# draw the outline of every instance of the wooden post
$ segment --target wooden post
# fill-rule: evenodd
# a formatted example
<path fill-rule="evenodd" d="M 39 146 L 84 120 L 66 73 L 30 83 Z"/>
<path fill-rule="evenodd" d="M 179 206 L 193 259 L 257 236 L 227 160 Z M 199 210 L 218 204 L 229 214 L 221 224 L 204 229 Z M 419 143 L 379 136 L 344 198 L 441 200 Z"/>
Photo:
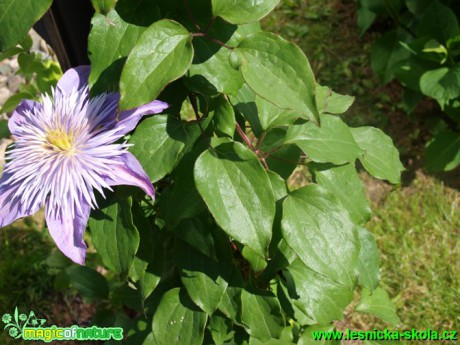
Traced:
<path fill-rule="evenodd" d="M 34 27 L 34 28 L 54 50 L 63 71 L 79 65 L 89 64 L 88 53 L 87 51 L 88 37 L 90 30 L 90 24 L 94 11 L 92 6 L 90 0 L 54 0 L 50 9 Z"/>

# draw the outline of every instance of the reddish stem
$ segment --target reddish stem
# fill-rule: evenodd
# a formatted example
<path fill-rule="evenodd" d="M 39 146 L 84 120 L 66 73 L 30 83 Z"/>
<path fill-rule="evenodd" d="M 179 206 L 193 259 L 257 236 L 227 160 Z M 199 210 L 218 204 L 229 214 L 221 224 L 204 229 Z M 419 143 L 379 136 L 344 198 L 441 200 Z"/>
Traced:
<path fill-rule="evenodd" d="M 236 122 L 236 128 L 238 133 L 243 140 L 249 148 L 255 152 L 256 150 L 247 136 L 240 126 L 238 122 Z"/>
<path fill-rule="evenodd" d="M 188 1 L 189 0 L 184 0 L 184 4 L 185 6 L 189 16 L 193 23 L 196 29 L 201 32 L 202 31 L 201 28 L 195 19 L 193 14 L 189 6 Z"/>

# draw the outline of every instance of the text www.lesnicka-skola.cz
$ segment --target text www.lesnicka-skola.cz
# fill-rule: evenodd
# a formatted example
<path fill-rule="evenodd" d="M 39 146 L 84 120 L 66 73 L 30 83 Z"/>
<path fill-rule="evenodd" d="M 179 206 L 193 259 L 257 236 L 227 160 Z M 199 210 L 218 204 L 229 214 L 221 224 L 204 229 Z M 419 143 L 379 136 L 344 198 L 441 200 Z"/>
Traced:
<path fill-rule="evenodd" d="M 427 340 L 445 340 L 458 341 L 458 332 L 453 330 L 438 331 L 429 329 L 421 330 L 414 329 L 401 331 L 384 329 L 385 330 L 378 330 L 376 329 L 368 331 L 360 331 L 347 329 L 344 331 L 313 331 L 311 332 L 313 340 L 390 340 L 418 340 L 422 341 Z"/>

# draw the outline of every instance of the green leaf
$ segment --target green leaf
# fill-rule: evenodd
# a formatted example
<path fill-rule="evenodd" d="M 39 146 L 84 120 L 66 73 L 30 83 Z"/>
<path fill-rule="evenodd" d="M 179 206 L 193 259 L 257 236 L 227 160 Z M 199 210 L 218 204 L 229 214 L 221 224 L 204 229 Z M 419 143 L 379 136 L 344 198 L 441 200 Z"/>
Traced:
<path fill-rule="evenodd" d="M 400 64 L 395 70 L 395 75 L 398 81 L 399 81 L 406 87 L 414 91 L 421 93 L 420 86 L 420 78 L 426 71 L 438 68 L 440 64 L 420 58 L 418 55 L 412 55 L 409 58 L 402 62 Z"/>
<path fill-rule="evenodd" d="M 263 132 L 258 114 L 258 109 L 256 103 L 255 104 L 256 95 L 245 82 L 238 92 L 236 96 L 230 96 L 230 100 L 235 111 L 242 115 L 250 124 L 251 128 L 254 133 L 256 137 L 260 137 Z"/>
<path fill-rule="evenodd" d="M 267 262 L 258 255 L 250 248 L 245 246 L 242 250 L 241 253 L 244 258 L 248 261 L 250 265 L 252 270 L 257 273 L 263 271 L 267 266 Z"/>
<path fill-rule="evenodd" d="M 206 206 L 203 201 L 196 188 L 193 174 L 193 170 L 195 162 L 198 157 L 204 150 L 208 146 L 200 145 L 184 155 L 172 173 L 172 179 L 174 183 L 168 194 L 164 196 L 165 200 L 164 205 L 164 217 L 166 222 L 166 226 L 170 229 L 174 229 L 181 221 L 181 220 L 197 216 L 205 210 Z M 198 219 L 194 218 L 192 222 Z M 184 231 L 187 233 L 188 229 Z"/>
<path fill-rule="evenodd" d="M 387 180 L 391 183 L 396 184 L 400 182 L 402 172 L 404 168 L 399 158 L 399 154 L 393 143 L 392 139 L 379 129 L 371 127 L 360 127 L 351 129 L 354 138 L 360 148 L 364 150 L 364 154 L 360 157 L 360 160 L 366 170 L 374 177 Z"/>
<path fill-rule="evenodd" d="M 283 178 L 275 172 L 270 171 L 269 170 L 268 175 L 270 179 L 275 196 L 275 199 L 277 202 L 282 200 L 284 197 L 288 195 L 286 182 L 284 178 Z"/>
<path fill-rule="evenodd" d="M 252 336 L 249 340 L 249 345 L 294 345 L 293 338 L 293 331 L 296 332 L 298 331 L 291 326 L 287 326 L 283 328 L 281 335 L 279 339 L 273 338 L 270 339 L 266 341 L 262 341 L 257 338 L 253 337 Z"/>
<path fill-rule="evenodd" d="M 48 59 L 49 60 L 44 60 L 40 61 L 41 67 L 36 71 L 36 83 L 39 90 L 42 94 L 46 93 L 51 94 L 51 89 L 55 87 L 62 75 L 61 69 L 58 63 Z"/>
<path fill-rule="evenodd" d="M 30 34 L 27 34 L 24 38 L 24 39 L 19 42 L 19 46 L 25 50 L 25 51 L 29 51 L 32 49 L 33 41 L 33 40 Z"/>
<path fill-rule="evenodd" d="M 370 220 L 371 210 L 368 201 L 367 201 L 363 184 L 355 168 L 354 164 L 347 164 L 340 166 L 333 166 L 326 164 L 310 164 L 309 167 L 313 172 L 317 183 L 322 186 L 335 195 L 348 212 L 354 223 L 358 224 L 362 224 Z"/>
<path fill-rule="evenodd" d="M 96 12 L 101 13 L 104 15 L 106 15 L 108 14 L 110 10 L 114 8 L 116 3 L 116 0 L 91 0 L 91 2 Z"/>
<path fill-rule="evenodd" d="M 241 294 L 241 301 L 242 305 L 241 318 L 242 322 L 248 327 L 247 332 L 253 337 L 257 338 L 262 341 L 267 341 L 273 338 L 279 338 L 285 323 L 284 317 L 281 313 L 281 308 L 277 298 L 269 292 L 259 292 L 243 290 Z"/>
<path fill-rule="evenodd" d="M 202 93 L 207 92 L 211 94 L 224 93 L 228 93 L 235 94 L 244 82 L 240 72 L 232 68 L 229 62 L 230 51 L 216 43 L 208 39 L 196 37 L 193 42 L 195 53 L 193 63 L 190 67 L 189 72 L 185 81 L 191 90 Z"/>
<path fill-rule="evenodd" d="M 68 275 L 70 280 L 71 285 L 83 296 L 93 299 L 104 299 L 108 297 L 109 290 L 108 286 L 107 281 L 103 276 L 96 271 L 85 266 L 75 266 L 70 267 L 65 270 Z"/>
<path fill-rule="evenodd" d="M 285 144 L 297 144 L 302 150 L 312 161 L 322 163 L 330 162 L 338 165 L 355 161 L 362 152 L 362 151 L 355 141 L 349 127 L 338 117 L 330 115 L 321 115 L 321 126 L 311 122 L 307 122 L 303 124 L 294 125 L 290 127 L 286 135 Z"/>
<path fill-rule="evenodd" d="M 297 255 L 288 245 L 284 239 L 281 239 L 278 243 L 275 250 L 273 250 L 274 253 L 270 259 L 267 267 L 260 276 L 259 280 L 264 282 L 268 282 L 276 276 L 279 272 L 281 270 L 285 268 L 290 264 L 297 259 Z"/>
<path fill-rule="evenodd" d="M 164 19 L 154 23 L 142 34 L 129 55 L 122 73 L 120 83 L 120 92 L 121 96 L 120 105 L 121 109 L 130 109 L 147 103 L 155 99 L 168 84 L 185 74 L 192 62 L 193 56 L 193 48 L 191 43 L 192 35 L 180 24 L 172 20 Z"/>
<path fill-rule="evenodd" d="M 323 325 L 326 325 L 335 320 L 342 320 L 344 310 L 349 303 L 353 300 L 353 288 L 349 286 L 345 286 L 311 270 L 300 260 L 296 260 L 288 266 L 289 275 L 284 271 L 289 294 L 291 298 L 291 302 L 308 317 Z"/>
<path fill-rule="evenodd" d="M 139 234 L 133 222 L 133 217 L 131 212 L 132 202 L 132 198 L 119 200 L 105 207 L 103 207 L 94 212 L 89 222 L 93 242 L 105 266 L 112 271 L 123 276 L 127 275 L 133 263 L 134 258 L 139 246 Z"/>
<path fill-rule="evenodd" d="M 432 0 L 405 0 L 407 8 L 408 8 L 410 12 L 414 14 L 415 16 L 420 17 L 429 9 L 429 5 L 434 1 Z"/>
<path fill-rule="evenodd" d="M 340 345 L 342 341 L 333 339 L 329 340 L 317 340 L 313 338 L 313 332 L 332 332 L 336 330 L 333 325 L 322 326 L 320 325 L 314 325 L 305 329 L 305 330 L 302 334 L 299 339 L 298 345 Z"/>
<path fill-rule="evenodd" d="M 68 258 L 61 252 L 57 250 L 53 252 L 52 252 L 45 261 L 47 266 L 53 268 L 58 268 L 60 269 L 68 267 L 72 264 L 72 261 Z"/>
<path fill-rule="evenodd" d="M 355 285 L 359 251 L 359 245 L 355 226 L 352 222 L 347 212 L 330 192 L 317 185 L 309 185 L 293 192 L 284 200 L 282 224 L 283 237 L 287 243 L 296 253 L 306 266 L 313 271 L 330 278 L 335 282 L 341 283 L 349 288 Z"/>
<path fill-rule="evenodd" d="M 241 293 L 243 285 L 243 281 L 240 272 L 234 267 L 232 274 L 229 284 L 225 293 L 218 308 L 225 316 L 229 317 L 232 321 L 236 322 L 241 323 L 240 317 L 241 309 Z"/>
<path fill-rule="evenodd" d="M 161 277 L 148 271 L 149 269 L 149 264 L 145 261 L 137 257 L 135 257 L 129 273 L 129 276 L 134 283 L 135 283 L 143 302 L 147 299 L 158 285 L 161 279 Z"/>
<path fill-rule="evenodd" d="M 316 89 L 316 101 L 319 113 L 334 114 L 342 114 L 346 112 L 350 108 L 356 98 L 347 95 L 343 95 L 333 92 L 328 86 L 321 86 L 317 84 Z"/>
<path fill-rule="evenodd" d="M 6 120 L 0 120 L 0 139 L 4 138 L 8 138 L 12 135 L 11 134 L 8 127 L 8 121 Z"/>
<path fill-rule="evenodd" d="M 207 38 L 199 37 L 194 37 L 193 44 L 195 53 L 192 64 L 185 78 L 185 82 L 190 90 L 200 93 L 215 95 L 219 93 L 232 94 L 236 94 L 243 83 L 243 79 L 241 73 L 232 67 L 229 59 L 231 50 Z M 237 27 L 226 22 L 220 18 L 216 18 L 213 24 L 208 31 L 208 35 L 224 43 L 229 46 L 236 45 L 247 35 L 261 29 L 256 25 L 246 25 Z"/>
<path fill-rule="evenodd" d="M 314 319 L 306 315 L 306 311 L 304 309 L 300 309 L 291 299 L 291 296 L 289 292 L 288 287 L 286 287 L 286 282 L 281 279 L 277 279 L 276 290 L 276 294 L 284 311 L 289 319 L 295 320 L 297 325 L 306 326 L 313 325 L 317 323 Z M 297 299 L 300 297 L 297 295 L 293 295 L 292 298 Z M 290 276 L 290 274 L 287 270 L 282 272 Z M 297 255 L 293 260 L 297 259 Z M 294 290 L 291 290 L 291 294 L 292 294 Z M 292 278 L 290 282 L 293 282 Z"/>
<path fill-rule="evenodd" d="M 283 109 L 288 109 L 298 112 L 298 116 L 319 121 L 319 117 L 315 99 L 315 79 L 309 63 L 306 57 L 299 47 L 274 34 L 263 32 L 250 35 L 245 39 L 232 51 L 231 59 L 235 65 L 239 65 L 245 81 L 255 93 Z"/>
<path fill-rule="evenodd" d="M 120 78 L 121 72 L 127 57 L 133 48 L 141 34 L 146 30 L 146 25 L 141 26 L 133 24 L 126 19 L 126 11 L 135 16 L 140 20 L 146 20 L 145 24 L 151 24 L 156 17 L 151 14 L 155 12 L 156 4 L 147 7 L 143 6 L 125 6 L 119 3 L 116 9 L 111 10 L 106 16 L 102 14 L 95 14 L 91 20 L 92 28 L 88 40 L 88 46 L 89 56 L 91 63 L 91 72 L 89 78 L 89 83 L 92 94 L 96 94 L 106 91 L 118 91 L 118 83 Z M 106 0 L 98 0 L 101 2 Z"/>
<path fill-rule="evenodd" d="M 413 41 L 406 46 L 406 45 L 402 43 L 411 53 L 415 54 L 421 58 L 427 60 L 432 61 L 439 65 L 443 65 L 446 61 L 449 53 L 446 47 L 437 41 L 429 37 L 423 37 Z"/>
<path fill-rule="evenodd" d="M 374 72 L 384 83 L 388 83 L 394 76 L 395 71 L 399 63 L 409 57 L 410 53 L 399 43 L 402 39 L 399 35 L 397 31 L 390 31 L 377 40 L 372 47 L 371 56 L 371 65 Z"/>
<path fill-rule="evenodd" d="M 367 8 L 359 7 L 357 11 L 358 21 L 358 26 L 360 30 L 360 35 L 362 36 L 369 28 L 373 23 L 377 17 L 376 13 L 375 13 L 368 9 Z"/>
<path fill-rule="evenodd" d="M 141 302 L 142 306 L 145 299 L 147 299 L 158 285 L 164 270 L 164 255 L 163 244 L 164 240 L 159 229 L 154 223 L 154 219 L 145 215 L 145 210 L 137 202 L 133 203 L 132 211 L 134 223 L 139 232 L 140 237 L 140 241 L 138 250 L 129 274 L 130 279 L 135 283 L 141 297 Z"/>
<path fill-rule="evenodd" d="M 210 258 L 215 258 L 216 256 L 213 237 L 211 231 L 209 230 L 212 225 L 210 221 L 208 222 L 202 219 L 197 217 L 193 217 L 193 218 L 182 220 L 173 231 L 176 233 L 179 238 L 186 242 L 196 250 Z"/>
<path fill-rule="evenodd" d="M 225 143 L 203 153 L 196 162 L 194 173 L 197 188 L 217 222 L 228 235 L 250 248 L 263 258 L 267 257 L 275 211 L 275 204 L 274 195 L 268 175 L 260 164 L 256 155 L 242 144 L 236 143 Z"/>
<path fill-rule="evenodd" d="M 404 88 L 402 98 L 402 104 L 406 113 L 410 114 L 414 111 L 416 107 L 420 102 L 423 98 L 423 94 L 417 91 L 412 90 L 408 88 Z"/>
<path fill-rule="evenodd" d="M 380 261 L 379 254 L 376 241 L 371 233 L 367 230 L 363 228 L 359 227 L 358 232 L 360 244 L 360 250 L 358 267 L 359 275 L 359 284 L 364 287 L 372 291 L 378 287 L 380 280 Z"/>
<path fill-rule="evenodd" d="M 160 302 L 153 318 L 152 329 L 154 340 L 156 345 L 169 345 L 173 344 L 194 345 L 201 345 L 203 341 L 207 315 L 196 307 L 190 299 L 184 289 L 175 288 L 165 293 Z"/>
<path fill-rule="evenodd" d="M 175 247 L 175 255 L 177 266 L 180 271 L 181 279 L 190 297 L 202 310 L 211 315 L 215 312 L 227 288 L 228 283 L 224 278 L 221 271 L 226 268 L 214 261 L 197 251 L 184 242 L 177 240 Z M 231 260 L 225 265 L 230 265 L 227 269 L 231 270 Z"/>
<path fill-rule="evenodd" d="M 450 100 L 460 96 L 460 67 L 444 67 L 438 69 L 425 72 L 421 77 L 420 82 L 420 88 L 422 93 L 437 100 L 442 107 Z"/>
<path fill-rule="evenodd" d="M 231 23 L 236 24 L 241 24 L 253 22 L 260 20 L 273 10 L 280 0 L 216 0 L 212 0 L 213 16 L 219 16 Z"/>
<path fill-rule="evenodd" d="M 17 54 L 20 53 L 24 52 L 24 49 L 23 49 L 19 47 L 11 47 L 13 48 L 8 49 L 2 53 L 0 53 L 0 62 L 6 59 L 8 59 Z"/>
<path fill-rule="evenodd" d="M 226 98 L 222 94 L 219 97 L 215 99 L 212 105 L 213 116 L 212 119 L 214 123 L 215 130 L 217 134 L 227 136 L 232 138 L 234 134 L 236 126 L 235 114 L 232 107 Z"/>
<path fill-rule="evenodd" d="M 295 145 L 283 145 L 286 135 L 287 130 L 284 128 L 273 128 L 267 132 L 262 144 L 260 145 L 259 149 L 264 152 L 271 154 L 266 158 L 266 162 L 270 170 L 278 174 L 283 178 L 287 180 L 297 166 L 302 151 Z"/>
<path fill-rule="evenodd" d="M 281 109 L 272 103 L 259 96 L 255 96 L 255 102 L 257 107 L 260 124 L 263 130 L 267 130 L 276 126 L 280 126 L 292 124 L 298 117 L 290 110 Z"/>
<path fill-rule="evenodd" d="M 27 34 L 31 28 L 45 13 L 51 5 L 52 0 L 0 0 L 0 52 L 3 52 L 19 43 Z"/>
<path fill-rule="evenodd" d="M 361 7 L 366 8 L 380 16 L 384 17 L 388 17 L 391 13 L 389 13 L 389 8 L 398 13 L 402 5 L 403 0 L 388 0 L 384 1 L 378 0 L 360 0 L 359 2 Z"/>
<path fill-rule="evenodd" d="M 460 32 L 459 24 L 455 13 L 448 7 L 436 0 L 428 7 L 418 26 L 417 33 L 418 37 L 428 36 L 433 38 L 442 43 L 446 43 L 451 38 L 457 36 Z"/>
<path fill-rule="evenodd" d="M 32 78 L 33 74 L 43 69 L 43 64 L 41 56 L 39 53 L 29 53 L 25 52 L 27 53 L 22 53 L 18 55 L 18 62 L 20 70 L 27 80 L 29 80 Z"/>
<path fill-rule="evenodd" d="M 382 288 L 378 288 L 372 292 L 366 289 L 363 289 L 361 299 L 355 310 L 364 313 L 368 313 L 376 316 L 385 322 L 395 325 L 401 322 L 396 312 L 396 307 L 390 299 L 386 291 Z"/>
<path fill-rule="evenodd" d="M 182 151 L 185 145 L 186 135 L 185 129 L 181 121 L 172 116 L 164 115 L 156 115 L 141 122 L 131 137 L 129 143 L 134 145 L 130 150 L 138 159 L 153 182 L 156 182 L 171 172 L 177 162 L 179 155 Z"/>
<path fill-rule="evenodd" d="M 233 338 L 235 333 L 236 332 L 232 331 L 233 326 L 232 322 L 228 319 L 218 314 L 213 314 L 211 318 L 210 317 L 209 328 L 215 345 L 222 345 Z"/>
<path fill-rule="evenodd" d="M 427 144 L 425 151 L 425 164 L 428 170 L 434 172 L 454 170 L 460 163 L 460 134 L 458 133 L 446 130 L 439 133 Z"/>

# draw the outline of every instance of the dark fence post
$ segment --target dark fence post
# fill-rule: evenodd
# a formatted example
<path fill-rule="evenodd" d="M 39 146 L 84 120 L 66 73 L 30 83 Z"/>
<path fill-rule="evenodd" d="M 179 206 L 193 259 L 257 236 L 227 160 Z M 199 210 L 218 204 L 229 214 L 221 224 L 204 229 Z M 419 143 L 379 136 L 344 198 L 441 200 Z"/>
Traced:
<path fill-rule="evenodd" d="M 90 24 L 94 11 L 92 6 L 90 0 L 54 0 L 50 9 L 41 20 L 35 24 L 34 28 L 54 50 L 63 71 L 76 66 L 85 64 L 89 64 L 87 51 L 88 37 L 90 30 Z"/>

